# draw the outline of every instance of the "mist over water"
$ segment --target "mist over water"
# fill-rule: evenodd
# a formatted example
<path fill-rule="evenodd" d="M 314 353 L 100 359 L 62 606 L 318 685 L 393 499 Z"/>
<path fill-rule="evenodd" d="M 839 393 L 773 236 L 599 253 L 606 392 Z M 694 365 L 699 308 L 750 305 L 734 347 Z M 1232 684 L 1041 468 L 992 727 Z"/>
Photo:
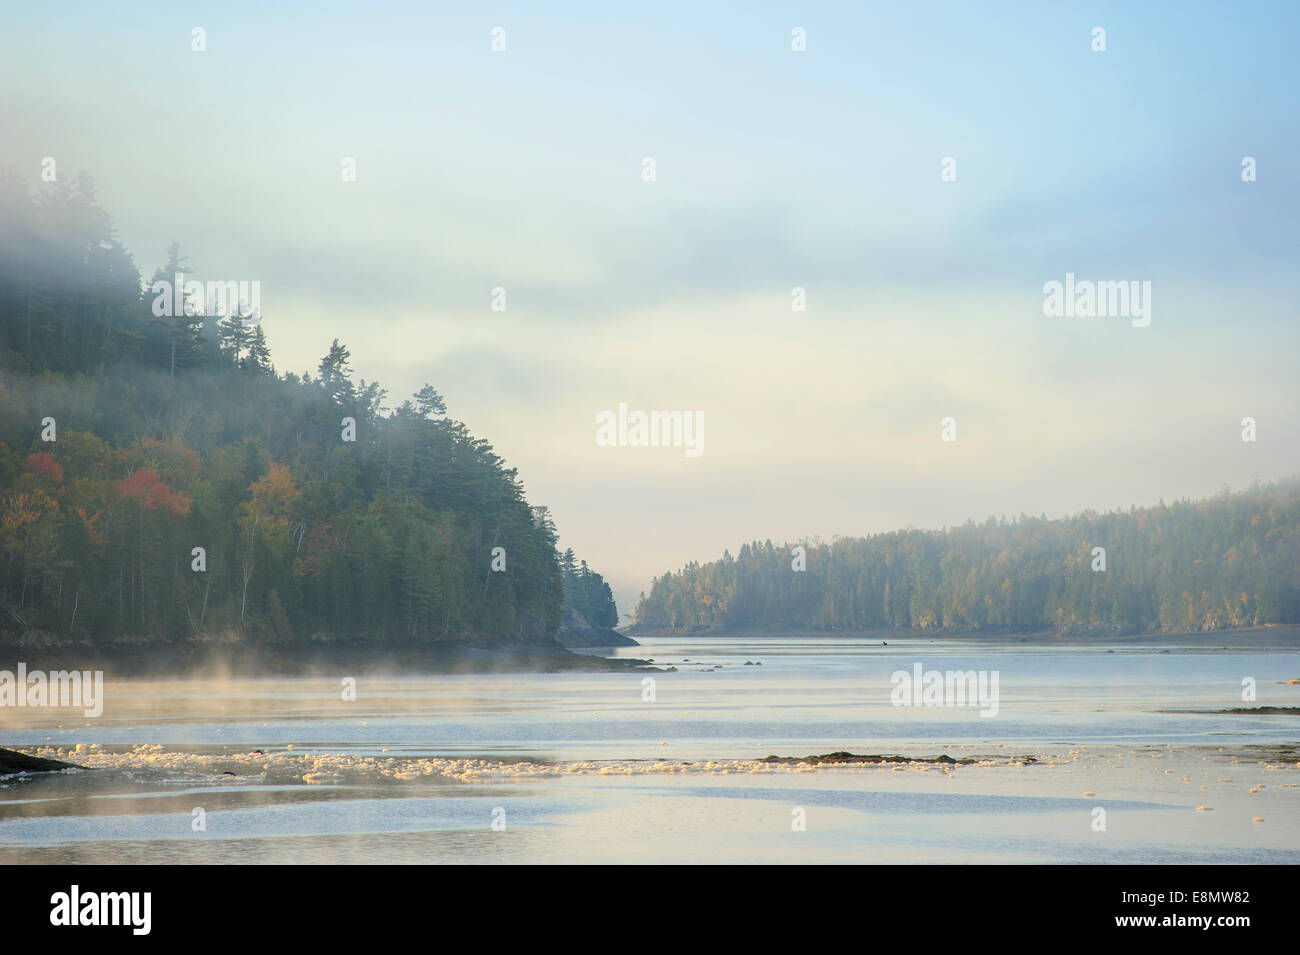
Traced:
<path fill-rule="evenodd" d="M 1296 704 L 1297 656 L 1270 648 L 1124 644 L 1077 646 L 930 638 L 760 637 L 653 639 L 617 654 L 653 658 L 663 672 L 360 677 L 354 702 L 344 702 L 338 675 L 241 679 L 216 674 L 181 680 L 108 681 L 102 719 L 72 719 L 64 710 L 10 710 L 0 715 L 0 745 L 69 760 L 95 770 L 0 780 L 0 862 L 649 861 L 698 859 L 702 847 L 728 861 L 1048 862 L 1300 861 L 1300 771 L 1293 716 L 1185 712 Z M 998 715 L 983 718 L 977 706 L 894 706 L 890 678 L 919 664 L 926 672 L 997 670 Z M 765 756 L 800 757 L 842 751 L 970 762 L 825 765 L 758 762 Z M 1257 684 L 1257 700 L 1241 702 L 1245 676 Z M 1097 807 L 1106 809 L 1106 831 L 1090 827 Z M 202 808 L 206 828 L 193 829 L 194 809 Z M 806 828 L 791 829 L 798 810 Z"/>

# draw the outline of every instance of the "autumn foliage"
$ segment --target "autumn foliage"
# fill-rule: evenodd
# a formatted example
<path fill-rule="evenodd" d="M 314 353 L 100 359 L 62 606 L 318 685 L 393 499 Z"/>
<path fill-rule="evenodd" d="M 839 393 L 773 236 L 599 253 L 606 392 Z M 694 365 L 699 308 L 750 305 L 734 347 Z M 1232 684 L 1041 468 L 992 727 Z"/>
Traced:
<path fill-rule="evenodd" d="M 24 470 L 28 473 L 34 475 L 39 481 L 57 484 L 62 482 L 64 474 L 63 467 L 47 452 L 39 452 L 28 455 L 24 464 Z"/>
<path fill-rule="evenodd" d="M 188 514 L 192 503 L 188 497 L 168 486 L 152 468 L 142 468 L 117 484 L 115 490 L 118 499 L 138 501 L 142 507 L 148 510 L 161 510 L 173 517 L 179 517 Z"/>

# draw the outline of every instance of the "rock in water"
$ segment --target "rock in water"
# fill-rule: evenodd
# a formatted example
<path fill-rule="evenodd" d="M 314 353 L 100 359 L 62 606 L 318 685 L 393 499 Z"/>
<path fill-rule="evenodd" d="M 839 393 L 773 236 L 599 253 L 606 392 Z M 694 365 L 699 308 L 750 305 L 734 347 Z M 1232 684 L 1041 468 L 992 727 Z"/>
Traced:
<path fill-rule="evenodd" d="M 0 748 L 0 775 L 6 775 L 24 772 L 49 772 L 75 768 L 84 768 L 73 764 L 51 759 L 31 756 L 5 749 Z"/>

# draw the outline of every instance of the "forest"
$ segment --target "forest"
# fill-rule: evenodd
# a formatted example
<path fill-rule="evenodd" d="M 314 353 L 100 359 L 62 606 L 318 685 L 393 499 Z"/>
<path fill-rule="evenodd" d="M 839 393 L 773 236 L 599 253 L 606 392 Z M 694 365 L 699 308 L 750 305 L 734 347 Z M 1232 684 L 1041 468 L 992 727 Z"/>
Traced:
<path fill-rule="evenodd" d="M 773 545 L 770 540 L 745 544 L 738 553 L 705 564 L 693 563 L 656 579 L 636 607 L 634 631 L 715 631 L 777 629 L 841 630 L 894 629 L 958 632 L 1053 632 L 1082 635 L 1209 631 L 1248 626 L 1300 623 L 1300 481 L 1292 480 L 1233 493 L 1226 488 L 1212 498 L 1107 513 L 1087 512 L 1060 520 L 1026 517 L 993 519 L 939 531 L 906 530 L 875 535 Z"/>
<path fill-rule="evenodd" d="M 34 190 L 8 170 L 0 180 L 0 641 L 25 645 L 169 645 L 234 641 L 277 646 L 343 641 L 366 644 L 550 642 L 570 605 L 590 618 L 616 622 L 617 612 L 602 577 L 557 548 L 557 532 L 546 507 L 529 505 L 517 473 L 482 439 L 448 416 L 444 398 L 430 385 L 389 408 L 385 389 L 354 374 L 348 348 L 336 338 L 313 373 L 276 370 L 261 314 L 241 321 L 243 303 L 227 301 L 220 315 L 207 302 L 159 316 L 152 283 L 195 272 L 174 243 L 147 285 L 85 175 Z"/>
<path fill-rule="evenodd" d="M 561 565 L 564 577 L 566 606 L 579 614 L 586 623 L 593 627 L 611 629 L 618 625 L 618 611 L 610 588 L 601 575 L 589 569 L 585 560 L 578 561 L 571 549 L 567 549 L 561 557 Z"/>

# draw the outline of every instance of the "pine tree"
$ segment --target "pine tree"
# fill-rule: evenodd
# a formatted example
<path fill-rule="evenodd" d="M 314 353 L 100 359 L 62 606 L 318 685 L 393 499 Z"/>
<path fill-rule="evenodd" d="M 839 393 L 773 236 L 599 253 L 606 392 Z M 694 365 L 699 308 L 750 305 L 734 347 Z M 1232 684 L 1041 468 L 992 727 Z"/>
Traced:
<path fill-rule="evenodd" d="M 159 317 L 166 343 L 165 361 L 169 376 L 174 379 L 178 367 L 201 363 L 205 340 L 202 334 L 204 303 L 195 300 L 183 286 L 186 276 L 194 271 L 186 265 L 187 257 L 180 256 L 180 242 L 174 241 L 169 245 L 167 265 L 155 272 L 149 287 L 158 296 L 155 301 L 155 314 Z M 174 288 L 178 284 L 182 285 L 181 289 Z"/>
<path fill-rule="evenodd" d="M 259 323 L 254 329 L 248 347 L 248 353 L 243 366 L 259 374 L 274 374 L 274 370 L 271 360 L 270 351 L 262 328 Z"/>
<path fill-rule="evenodd" d="M 335 402 L 346 405 L 351 403 L 355 397 L 355 390 L 350 378 L 352 373 L 349 366 L 350 351 L 335 338 L 328 352 L 321 360 L 318 367 L 317 384 L 324 388 L 327 395 Z"/>

